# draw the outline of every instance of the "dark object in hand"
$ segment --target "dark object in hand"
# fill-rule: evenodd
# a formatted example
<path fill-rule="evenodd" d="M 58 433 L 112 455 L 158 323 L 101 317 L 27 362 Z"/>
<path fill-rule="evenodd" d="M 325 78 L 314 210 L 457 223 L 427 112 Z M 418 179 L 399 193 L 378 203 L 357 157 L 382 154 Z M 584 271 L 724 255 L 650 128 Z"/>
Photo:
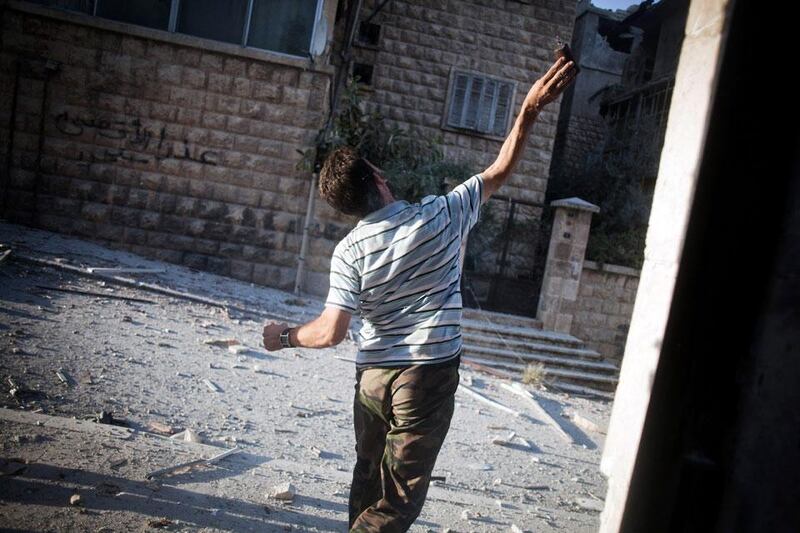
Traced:
<path fill-rule="evenodd" d="M 568 44 L 562 43 L 555 51 L 555 55 L 556 59 L 563 57 L 567 62 L 572 61 L 574 62 L 576 74 L 580 69 L 575 61 L 571 50 Z"/>

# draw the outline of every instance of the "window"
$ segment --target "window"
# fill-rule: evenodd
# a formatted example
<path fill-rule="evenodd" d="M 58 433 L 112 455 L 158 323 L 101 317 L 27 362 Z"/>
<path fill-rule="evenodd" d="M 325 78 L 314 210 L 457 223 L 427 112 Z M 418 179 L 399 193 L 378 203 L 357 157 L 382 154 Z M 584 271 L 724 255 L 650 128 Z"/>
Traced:
<path fill-rule="evenodd" d="M 381 25 L 369 22 L 363 21 L 359 25 L 359 30 L 357 34 L 356 43 L 358 45 L 370 47 L 378 47 L 380 39 Z"/>
<path fill-rule="evenodd" d="M 170 21 L 171 0 L 138 0 L 130 2 L 121 2 L 109 0 L 97 0 L 95 7 L 95 15 L 122 22 L 164 30 L 168 30 Z"/>
<path fill-rule="evenodd" d="M 309 52 L 313 29 L 320 2 L 316 0 L 250 0 L 254 1 L 250 34 L 247 45 L 297 56 L 307 56 Z"/>
<path fill-rule="evenodd" d="M 93 14 L 97 16 L 132 24 L 179 33 L 297 56 L 305 57 L 309 56 L 315 29 L 320 18 L 323 0 L 191 0 L 96 0 Z"/>
<path fill-rule="evenodd" d="M 353 68 L 353 78 L 357 79 L 358 83 L 368 86 L 372 85 L 373 74 L 374 70 L 374 66 L 369 64 L 359 63 L 354 63 Z"/>
<path fill-rule="evenodd" d="M 454 71 L 452 75 L 445 125 L 448 127 L 472 131 L 493 136 L 502 137 L 506 135 L 513 98 L 514 83 L 476 74 Z"/>
<path fill-rule="evenodd" d="M 223 2 L 216 0 L 180 0 L 179 5 L 176 28 L 177 32 L 229 43 L 239 44 L 243 43 L 243 33 L 247 16 L 248 0 L 227 0 Z"/>

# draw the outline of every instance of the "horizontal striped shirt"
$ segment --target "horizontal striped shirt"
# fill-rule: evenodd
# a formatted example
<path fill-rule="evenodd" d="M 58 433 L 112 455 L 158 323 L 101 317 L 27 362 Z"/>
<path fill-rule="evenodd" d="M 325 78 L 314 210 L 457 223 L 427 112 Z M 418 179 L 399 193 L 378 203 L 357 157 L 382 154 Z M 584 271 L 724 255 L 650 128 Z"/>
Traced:
<path fill-rule="evenodd" d="M 427 196 L 414 205 L 404 201 L 396 201 L 364 217 L 336 247 L 331 260 L 330 287 L 326 305 L 340 308 L 352 313 L 360 313 L 363 323 L 360 333 L 357 367 L 398 366 L 444 362 L 458 355 L 462 345 L 460 324 L 462 305 L 460 290 L 461 266 L 461 247 L 469 231 L 477 221 L 482 197 L 483 177 L 476 174 L 444 196 Z"/>

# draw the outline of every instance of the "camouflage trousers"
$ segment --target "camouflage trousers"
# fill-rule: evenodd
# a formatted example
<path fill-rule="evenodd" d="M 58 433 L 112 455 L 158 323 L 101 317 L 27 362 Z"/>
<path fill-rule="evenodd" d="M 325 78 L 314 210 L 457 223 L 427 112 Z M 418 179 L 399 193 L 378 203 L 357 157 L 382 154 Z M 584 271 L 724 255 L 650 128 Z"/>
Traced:
<path fill-rule="evenodd" d="M 402 368 L 370 368 L 357 372 L 354 405 L 357 461 L 354 470 L 349 502 L 349 520 L 351 532 L 402 532 L 407 530 L 418 516 L 424 504 L 435 461 L 449 428 L 454 408 L 454 397 L 459 380 L 458 369 L 459 357 L 455 360 L 433 365 L 418 365 Z"/>

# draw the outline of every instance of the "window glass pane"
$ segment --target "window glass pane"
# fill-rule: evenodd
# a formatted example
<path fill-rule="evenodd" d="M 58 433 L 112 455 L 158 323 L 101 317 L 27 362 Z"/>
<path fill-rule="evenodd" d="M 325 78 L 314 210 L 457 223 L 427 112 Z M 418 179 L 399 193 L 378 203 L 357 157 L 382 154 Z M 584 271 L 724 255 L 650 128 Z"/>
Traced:
<path fill-rule="evenodd" d="M 93 10 L 93 4 L 92 0 L 29 0 L 34 3 L 60 9 L 76 11 L 91 14 Z"/>
<path fill-rule="evenodd" d="M 168 28 L 171 4 L 171 0 L 97 0 L 96 15 L 102 17 L 123 22 L 164 30 Z"/>
<path fill-rule="evenodd" d="M 182 33 L 225 42 L 241 44 L 247 9 L 247 0 L 181 0 L 177 20 L 176 31 Z"/>
<path fill-rule="evenodd" d="M 254 4 L 247 46 L 265 49 L 297 56 L 308 56 L 310 44 L 316 14 L 317 0 L 254 0 Z"/>

